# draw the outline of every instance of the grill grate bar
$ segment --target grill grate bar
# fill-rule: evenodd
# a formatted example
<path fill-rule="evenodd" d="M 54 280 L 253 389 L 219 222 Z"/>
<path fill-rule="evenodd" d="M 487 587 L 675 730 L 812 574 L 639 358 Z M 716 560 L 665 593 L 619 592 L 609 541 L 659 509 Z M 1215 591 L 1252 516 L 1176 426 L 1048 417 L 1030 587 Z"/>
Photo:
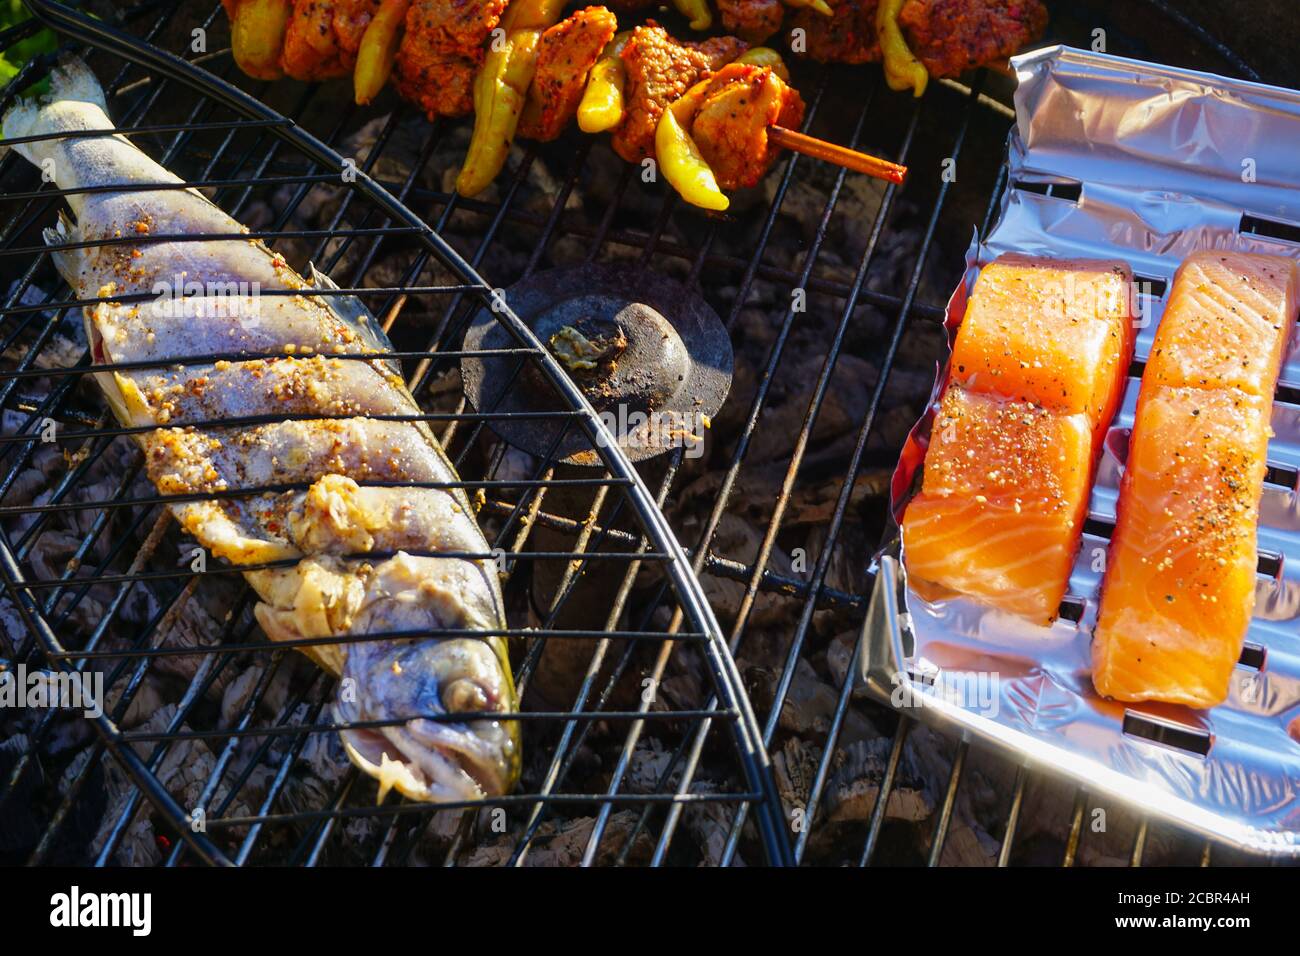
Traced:
<path fill-rule="evenodd" d="M 939 865 L 947 835 L 952 821 L 953 812 L 970 744 L 963 738 L 959 743 L 953 760 L 943 803 L 936 820 L 927 863 L 932 868 Z"/>
<path fill-rule="evenodd" d="M 822 581 L 829 566 L 829 556 L 839 531 L 856 475 L 876 421 L 889 375 L 893 368 L 928 254 L 931 248 L 950 183 L 945 181 L 941 184 L 909 281 L 908 290 L 893 327 L 866 415 L 860 427 L 847 474 L 842 484 L 835 512 L 814 575 L 814 582 Z M 801 859 L 811 832 L 821 794 L 842 724 L 841 707 L 847 708 L 850 698 L 842 693 L 837 705 L 836 719 L 819 764 L 807 811 L 810 825 L 797 836 L 795 849 L 796 859 Z M 795 661 L 805 639 L 815 606 L 814 602 L 806 600 L 792 639 L 790 651 L 765 732 L 765 740 L 770 740 L 789 689 Z M 954 163 L 958 161 L 982 88 L 982 78 L 973 84 L 966 98 L 966 106 L 950 154 Z M 859 274 L 858 284 L 864 279 L 883 220 L 878 218 L 873 237 Z M 919 118 L 919 107 L 904 145 L 905 150 L 909 147 Z M 853 657 L 859 660 L 864 634 L 860 633 Z M 854 670 L 847 671 L 845 683 L 852 684 Z M 851 303 L 844 320 L 851 314 Z"/>
<path fill-rule="evenodd" d="M 999 868 L 1004 868 L 1008 865 L 1022 806 L 1028 776 L 1026 766 L 1020 765 L 1017 769 L 1011 805 L 1007 817 L 1003 838 L 1001 842 L 997 864 Z"/>
<path fill-rule="evenodd" d="M 437 723 L 455 723 L 463 721 L 493 719 L 518 721 L 587 720 L 626 720 L 647 719 L 667 721 L 717 715 L 726 721 L 740 718 L 735 711 L 696 710 L 644 712 L 634 711 L 571 712 L 566 711 L 465 712 L 457 715 L 438 713 L 413 713 L 408 717 L 394 719 L 344 722 L 329 721 L 283 728 L 253 728 L 237 733 L 225 729 L 205 731 L 181 731 L 175 730 L 142 732 L 124 731 L 121 735 L 122 740 L 130 742 L 157 741 L 177 742 L 187 740 L 221 739 L 230 736 L 252 737 L 335 732 L 345 729 L 374 729 L 401 725 L 409 719 L 421 719 Z"/>
<path fill-rule="evenodd" d="M 567 778 L 578 752 L 592 725 L 570 721 L 564 725 L 559 742 L 554 751 L 541 793 L 549 794 Z M 602 639 L 595 644 L 572 709 L 575 716 L 586 706 L 605 660 L 610 644 L 607 639 Z M 530 810 L 529 818 L 511 856 L 510 865 L 522 866 L 535 836 L 544 821 L 546 804 L 538 801 Z M 594 710 L 602 713 L 639 644 L 634 642 L 625 646 L 623 654 L 615 665 L 595 703 Z M 639 565 L 631 565 L 624 575 L 605 623 L 606 630 L 615 628 L 630 593 Z M 681 461 L 681 448 L 674 450 L 655 499 L 657 506 L 662 507 L 672 479 Z M 594 824 L 591 839 L 598 844 L 608 804 Z M 631 724 L 620 755 L 620 764 L 629 747 L 628 740 L 640 725 L 639 721 Z M 538 657 L 524 663 L 526 667 L 535 667 Z M 558 605 L 551 609 L 550 615 L 553 619 L 559 610 Z M 649 616 L 649 610 L 643 616 L 641 626 L 645 626 Z M 656 674 L 649 678 L 657 688 L 658 674 Z M 638 545 L 638 551 L 644 550 L 645 543 L 643 539 Z M 664 646 L 671 646 L 671 634 L 665 634 L 668 641 Z M 642 705 L 648 704 L 643 695 Z"/>
<path fill-rule="evenodd" d="M 74 651 L 50 652 L 44 655 L 51 660 L 83 661 L 140 658 L 184 657 L 252 653 L 269 653 L 282 649 L 295 649 L 343 643 L 348 639 L 333 637 L 318 637 L 272 643 L 258 641 L 239 643 L 224 643 L 218 646 L 192 646 L 126 649 L 107 651 Z M 637 631 L 555 630 L 546 632 L 546 640 L 592 640 L 606 638 L 611 640 L 646 641 L 680 640 L 685 643 L 708 641 L 708 634 L 688 632 L 670 636 L 654 631 Z M 492 631 L 450 628 L 428 631 L 373 632 L 353 639 L 357 644 L 396 639 L 442 636 L 446 637 L 490 635 L 521 638 L 536 636 L 536 630 L 529 628 L 508 628 Z"/>
<path fill-rule="evenodd" d="M 553 793 L 543 797 L 538 794 L 515 794 L 493 798 L 493 806 L 522 806 L 540 800 L 549 805 L 576 805 L 597 804 L 605 806 L 615 803 L 631 805 L 665 805 L 754 802 L 764 799 L 764 793 L 754 792 L 724 792 L 701 794 L 657 794 Z M 429 806 L 410 802 L 370 807 L 350 807 L 337 812 L 329 810 L 311 810 L 281 813 L 260 812 L 250 816 L 208 818 L 207 827 L 215 829 L 249 826 L 259 828 L 267 824 L 279 825 L 335 819 L 342 820 L 369 817 L 381 817 L 430 813 Z M 449 801 L 438 804 L 439 812 L 482 809 L 482 801 Z M 240 866 L 247 862 L 247 854 L 241 854 L 236 860 Z"/>
<path fill-rule="evenodd" d="M 444 193 L 416 188 L 410 190 L 410 197 L 437 204 L 454 199 L 457 209 L 486 215 L 497 210 L 495 205 Z M 655 242 L 653 256 L 657 259 L 695 260 L 696 250 L 673 239 L 661 237 Z M 724 253 L 712 253 L 705 258 L 703 265 L 712 272 L 746 272 L 751 260 Z M 646 248 L 646 234 L 611 227 L 605 231 L 608 243 L 642 251 Z M 810 291 L 842 298 L 849 292 L 849 284 L 829 277 L 813 275 L 805 286 Z M 755 268 L 752 278 L 761 278 L 778 284 L 792 285 L 797 277 L 796 272 L 762 261 Z M 864 289 L 861 294 L 863 301 L 881 308 L 896 309 L 901 302 L 901 297 L 883 291 Z M 586 239 L 595 238 L 600 229 L 592 229 L 581 224 L 561 220 L 557 228 L 569 236 Z M 944 305 L 936 303 L 917 303 L 913 308 L 917 316 L 940 323 L 944 315 Z M 512 224 L 543 227 L 545 220 L 528 211 L 512 211 L 507 218 Z M 617 213 L 619 192 L 610 201 L 610 211 Z M 725 213 L 716 215 L 716 223 L 721 224 L 729 221 Z M 622 173 L 629 184 L 633 174 L 630 168 Z M 774 197 L 773 208 L 778 208 Z"/>
<path fill-rule="evenodd" d="M 758 586 L 769 559 L 782 512 L 789 495 L 792 481 L 812 430 L 812 420 L 805 416 L 791 454 L 790 464 L 773 510 L 773 515 L 748 575 L 746 591 L 738 608 L 729 643 L 734 653 L 741 645 Z M 752 433 L 797 314 L 793 306 L 786 311 L 779 335 L 773 345 L 746 429 L 746 441 Z M 846 177 L 846 171 L 840 169 L 823 209 L 796 285 L 801 288 L 811 275 Z M 711 542 L 743 462 L 743 452 L 739 447 L 726 476 L 727 492 L 720 495 L 701 542 L 702 548 Z M 684 767 L 679 790 L 687 791 L 692 784 L 702 749 L 702 740 L 697 740 Z M 865 98 L 850 140 L 849 147 L 855 149 L 879 86 L 878 81 Z M 734 853 L 745 815 L 743 808 L 739 808 L 721 862 L 726 866 Z M 680 814 L 672 814 L 666 824 L 657 853 L 666 852 L 666 840 L 676 828 Z M 829 355 L 837 353 L 853 304 L 851 300 L 839 330 L 835 335 Z M 814 402 L 819 405 L 829 378 L 825 365 L 815 393 Z M 883 216 L 893 189 L 892 183 L 887 189 L 879 215 Z M 707 731 L 707 722 L 700 727 Z M 773 711 L 781 710 L 778 703 Z"/>
<path fill-rule="evenodd" d="M 260 765 L 272 746 L 275 738 L 265 737 L 255 752 L 257 759 L 248 761 L 240 773 L 229 785 L 226 796 L 215 808 L 215 814 L 208 814 L 208 818 L 222 819 L 243 789 L 256 767 Z M 206 810 L 215 796 L 221 781 L 232 764 L 239 744 L 239 737 L 231 737 L 210 774 L 197 805 Z M 257 689 L 245 706 L 237 726 L 241 729 L 247 726 L 264 700 L 274 676 L 284 659 L 284 654 L 273 655 L 269 665 L 259 677 Z M 288 722 L 298 707 L 305 705 L 308 697 L 323 680 L 317 677 L 281 707 L 276 719 L 276 726 L 281 726 Z M 168 862 L 169 866 L 178 864 L 189 847 L 184 841 L 178 841 Z M 250 625 L 243 637 L 252 631 Z"/>
<path fill-rule="evenodd" d="M 687 793 L 706 738 L 713 724 L 707 718 L 697 726 L 691 749 L 678 748 L 669 767 L 670 771 L 684 753 L 687 757 L 687 765 L 677 792 Z M 804 276 L 810 274 L 847 171 L 837 172 L 836 185 L 825 203 L 813 241 L 805 258 Z M 792 153 L 787 162 L 786 170 L 751 262 L 756 264 L 763 256 L 775 217 L 788 188 L 798 156 Z M 752 414 L 749 426 L 734 454 L 731 468 L 718 495 L 710 523 L 715 526 L 727 498 L 755 420 Z M 788 313 L 754 402 L 754 408 L 760 408 L 794 316 L 793 310 Z M 678 808 L 672 808 L 664 824 L 652 861 L 656 866 L 662 863 L 680 815 Z M 620 785 L 641 727 L 634 725 L 629 731 L 629 736 L 611 784 L 611 791 Z M 809 128 L 814 119 L 826 86 L 828 74 L 824 71 L 816 93 L 810 102 L 805 115 L 804 128 Z M 652 680 L 660 680 L 673 649 L 671 644 L 665 644 L 656 660 Z M 589 863 L 592 859 L 607 822 L 607 814 L 593 831 L 584 860 Z M 727 321 L 729 328 L 733 326 L 748 293 L 748 287 L 742 287 Z M 712 533 L 706 528 L 693 565 L 698 573 Z M 852 140 L 855 144 L 872 99 L 869 95 L 864 102 Z M 706 260 L 708 248 L 707 242 L 700 250 L 695 267 L 696 275 Z M 679 615 L 675 614 L 667 629 L 674 632 L 680 625 Z M 657 243 L 657 236 L 651 236 L 650 243 Z M 746 270 L 751 282 L 753 270 Z M 717 703 L 710 698 L 709 707 Z M 646 821 L 644 816 L 637 829 Z"/>

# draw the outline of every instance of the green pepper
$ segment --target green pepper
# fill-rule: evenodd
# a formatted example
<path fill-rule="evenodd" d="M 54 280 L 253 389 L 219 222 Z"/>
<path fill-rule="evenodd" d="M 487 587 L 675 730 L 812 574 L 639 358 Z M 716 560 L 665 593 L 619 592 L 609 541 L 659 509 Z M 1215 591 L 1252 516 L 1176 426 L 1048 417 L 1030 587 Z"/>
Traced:
<path fill-rule="evenodd" d="M 363 34 L 358 50 L 354 74 L 354 97 L 357 104 L 368 104 L 381 92 L 391 74 L 402 35 L 402 30 L 411 0 L 383 0 Z"/>
<path fill-rule="evenodd" d="M 542 33 L 557 21 L 565 0 L 514 0 L 499 24 L 505 32 L 505 38 L 495 40 L 475 79 L 474 88 L 475 124 L 467 155 L 456 182 L 457 193 L 467 197 L 476 195 L 489 185 L 504 166 L 536 69 Z"/>
<path fill-rule="evenodd" d="M 882 53 L 882 63 L 887 83 L 892 90 L 899 91 L 912 89 L 916 98 L 924 93 L 928 80 L 926 68 L 918 61 L 909 48 L 897 22 L 898 15 L 906 0 L 881 0 L 876 12 L 876 27 Z"/>
<path fill-rule="evenodd" d="M 592 67 L 577 113 L 578 126 L 586 133 L 597 133 L 616 128 L 624 119 L 624 101 L 623 90 L 627 75 L 620 55 L 633 31 L 619 32 L 606 46 L 600 58 Z"/>
<path fill-rule="evenodd" d="M 231 50 L 235 62 L 246 75 L 259 79 L 272 80 L 282 77 L 281 55 L 292 7 L 292 0 L 222 0 L 231 24 Z"/>
<path fill-rule="evenodd" d="M 666 108 L 661 116 L 656 129 L 655 142 L 656 160 L 666 179 L 687 202 L 705 209 L 720 211 L 728 209 L 729 200 L 719 187 L 713 172 L 688 131 L 691 122 L 699 108 L 711 83 L 709 78 L 697 83 L 681 97 Z"/>
<path fill-rule="evenodd" d="M 713 21 L 713 15 L 708 0 L 672 0 L 674 6 L 678 12 L 690 19 L 689 27 L 694 30 L 701 31 L 709 29 Z"/>

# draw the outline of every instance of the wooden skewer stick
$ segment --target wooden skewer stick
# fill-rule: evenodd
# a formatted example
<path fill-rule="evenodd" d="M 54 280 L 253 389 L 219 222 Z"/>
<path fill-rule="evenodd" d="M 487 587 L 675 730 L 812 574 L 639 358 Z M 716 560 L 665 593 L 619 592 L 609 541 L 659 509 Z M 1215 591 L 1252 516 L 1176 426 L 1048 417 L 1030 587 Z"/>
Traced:
<path fill-rule="evenodd" d="M 897 184 L 903 183 L 907 171 L 906 167 L 776 125 L 771 125 L 767 131 L 770 142 L 799 153 Z"/>

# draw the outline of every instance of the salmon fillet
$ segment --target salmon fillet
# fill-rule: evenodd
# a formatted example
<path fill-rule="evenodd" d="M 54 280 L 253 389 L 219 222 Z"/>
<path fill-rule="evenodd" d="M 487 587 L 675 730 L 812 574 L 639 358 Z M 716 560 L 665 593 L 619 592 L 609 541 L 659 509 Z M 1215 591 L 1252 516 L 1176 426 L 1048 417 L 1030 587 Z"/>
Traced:
<path fill-rule="evenodd" d="M 1065 414 L 1086 413 L 1096 428 L 1108 427 L 1122 395 L 1122 384 L 1132 359 L 1134 336 L 1130 297 L 1132 277 L 1128 264 L 1117 260 L 1053 260 L 1008 253 L 983 268 L 978 278 L 954 346 L 951 376 L 974 390 L 1025 400 Z"/>
<path fill-rule="evenodd" d="M 1192 256 L 1180 266 L 1143 378 L 1092 648 L 1094 686 L 1100 694 L 1125 701 L 1156 700 L 1196 707 L 1213 706 L 1224 701 L 1253 610 L 1256 573 L 1256 527 L 1265 471 L 1272 397 L 1297 310 L 1296 269 L 1289 258 L 1205 251 Z"/>
<path fill-rule="evenodd" d="M 1213 388 L 1236 388 L 1258 397 L 1272 399 L 1295 313 L 1296 289 L 1292 259 L 1274 256 L 1208 251 L 1191 255 L 1179 269 L 1144 373 L 1143 384 Z"/>
<path fill-rule="evenodd" d="M 1230 675 L 1237 661 L 1253 606 L 1256 570 L 1255 528 L 1265 469 L 1269 402 L 1233 389 L 1175 388 L 1144 383 L 1122 490 L 1119 516 L 1108 560 L 1100 614 L 1093 645 L 1093 683 L 1101 695 L 1128 701 L 1154 699 L 1196 707 L 1212 706 L 1226 698 Z"/>
<path fill-rule="evenodd" d="M 1092 424 L 1084 414 L 1062 415 L 1033 404 L 977 394 L 952 384 L 944 394 L 926 458 L 921 492 L 908 504 L 904 524 L 904 550 L 909 576 L 979 598 L 1040 623 L 1050 623 L 1063 599 L 1086 514 L 1093 459 Z"/>
<path fill-rule="evenodd" d="M 1123 261 L 1053 260 L 1008 253 L 983 268 L 977 280 L 955 342 L 948 381 L 927 449 L 921 492 L 908 504 L 903 521 L 904 558 L 911 583 L 927 595 L 954 590 L 1045 625 L 1051 623 L 1065 594 L 1086 517 L 1092 475 L 1102 438 L 1120 400 L 1133 349 L 1134 327 L 1130 313 L 1131 271 Z"/>

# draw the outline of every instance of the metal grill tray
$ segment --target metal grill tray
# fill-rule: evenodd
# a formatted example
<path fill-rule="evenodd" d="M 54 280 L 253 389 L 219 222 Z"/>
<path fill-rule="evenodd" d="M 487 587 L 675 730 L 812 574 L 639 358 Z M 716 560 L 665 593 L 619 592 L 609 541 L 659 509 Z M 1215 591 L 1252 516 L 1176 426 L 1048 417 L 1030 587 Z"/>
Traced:
<path fill-rule="evenodd" d="M 1274 403 L 1267 476 L 1260 514 L 1255 612 L 1226 703 L 1206 711 L 1159 704 L 1126 705 L 1098 697 L 1091 684 L 1089 662 L 1103 563 L 1145 359 L 1175 271 L 1187 254 L 1204 247 L 1300 256 L 1300 92 L 1056 46 L 1017 58 L 1016 122 L 1008 146 L 1008 184 L 995 228 L 968 250 L 966 277 L 948 305 L 947 327 L 955 331 L 980 265 L 1007 251 L 1062 257 L 1123 258 L 1137 277 L 1142 325 L 1122 407 L 1109 431 L 1090 502 L 1090 516 L 1059 619 L 1047 629 L 965 599 L 926 601 L 908 587 L 897 539 L 880 555 L 860 674 L 872 695 L 1012 751 L 1147 811 L 1238 847 L 1280 857 L 1300 858 L 1300 510 L 1297 506 L 1297 470 L 1300 466 L 1300 350 L 1293 344 Z M 924 453 L 917 437 L 929 426 L 929 414 L 911 434 L 894 477 L 892 504 L 898 519 Z"/>

